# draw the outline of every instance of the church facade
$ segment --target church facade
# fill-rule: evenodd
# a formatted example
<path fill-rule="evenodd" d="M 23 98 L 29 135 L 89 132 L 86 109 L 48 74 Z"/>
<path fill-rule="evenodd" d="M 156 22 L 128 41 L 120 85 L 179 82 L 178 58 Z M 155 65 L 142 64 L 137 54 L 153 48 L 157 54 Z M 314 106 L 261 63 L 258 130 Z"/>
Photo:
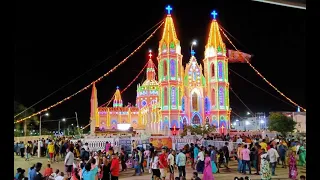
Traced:
<path fill-rule="evenodd" d="M 149 132 L 152 134 L 160 134 L 169 135 L 172 128 L 181 129 L 187 125 L 201 125 L 210 124 L 216 126 L 218 132 L 226 134 L 230 126 L 230 115 L 228 69 L 228 59 L 226 55 L 226 48 L 221 36 L 219 26 L 215 18 L 216 14 L 214 10 L 213 14 L 213 18 L 210 25 L 210 30 L 204 52 L 204 59 L 199 63 L 193 50 L 188 58 L 188 62 L 184 68 L 183 63 L 183 57 L 181 50 L 180 42 L 176 33 L 173 19 L 170 13 L 172 9 L 169 5 L 167 8 L 168 12 L 165 22 L 161 40 L 159 42 L 157 61 L 157 72 L 150 52 L 147 69 L 147 78 L 141 85 L 137 84 L 137 90 L 136 105 L 123 107 L 121 96 L 118 87 L 114 96 L 113 107 L 98 107 L 97 98 L 97 91 L 93 85 L 91 101 L 91 132 L 101 132 L 116 129 L 117 124 L 129 124 L 135 130 L 141 130 Z"/>

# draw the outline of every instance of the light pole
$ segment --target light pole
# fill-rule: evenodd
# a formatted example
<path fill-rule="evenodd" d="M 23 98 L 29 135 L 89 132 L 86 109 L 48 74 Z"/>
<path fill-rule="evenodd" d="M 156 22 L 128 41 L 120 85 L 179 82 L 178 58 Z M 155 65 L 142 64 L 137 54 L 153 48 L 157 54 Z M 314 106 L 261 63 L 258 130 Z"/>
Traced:
<path fill-rule="evenodd" d="M 65 122 L 66 120 L 66 118 L 64 118 L 60 121 L 59 119 L 58 124 L 58 130 L 60 136 L 60 125 L 61 121 Z"/>
<path fill-rule="evenodd" d="M 40 120 L 39 127 L 39 136 L 41 136 L 41 118 L 44 116 L 49 116 L 49 113 L 44 113 L 46 114 L 41 115 L 41 112 L 40 115 L 39 122 Z"/>

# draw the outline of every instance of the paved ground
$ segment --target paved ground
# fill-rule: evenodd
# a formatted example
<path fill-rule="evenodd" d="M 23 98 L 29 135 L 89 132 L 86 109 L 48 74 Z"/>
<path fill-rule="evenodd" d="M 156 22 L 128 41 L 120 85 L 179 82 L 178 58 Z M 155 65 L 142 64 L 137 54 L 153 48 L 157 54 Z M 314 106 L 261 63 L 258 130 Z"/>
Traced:
<path fill-rule="evenodd" d="M 48 162 L 46 158 L 39 158 L 35 157 L 30 159 L 30 161 L 26 161 L 20 157 L 16 156 L 14 158 L 14 173 L 18 167 L 20 167 L 26 170 L 26 175 L 28 170 L 27 169 L 37 162 L 41 162 L 43 165 L 41 172 L 43 172 L 43 168 L 44 169 L 48 163 Z M 231 161 L 230 164 L 230 171 L 228 171 L 224 169 L 220 169 L 221 173 L 215 174 L 214 173 L 215 180 L 233 180 L 234 177 L 243 177 L 245 176 L 237 172 L 237 164 L 235 161 Z M 151 176 L 151 175 L 147 173 L 148 171 L 141 176 L 132 176 L 133 172 L 133 170 L 129 170 L 125 172 L 121 172 L 120 177 L 120 179 L 127 180 L 150 180 Z M 278 166 L 280 167 L 276 169 L 276 172 L 277 176 L 275 176 L 271 179 L 275 180 L 282 179 L 280 180 L 288 179 L 288 169 L 280 168 L 282 166 Z M 58 169 L 60 170 L 64 170 L 64 166 L 62 161 L 57 163 L 52 163 L 51 166 L 54 170 Z M 189 167 L 187 167 L 187 179 L 191 179 L 193 170 Z M 299 167 L 299 176 L 303 174 L 304 175 L 306 175 L 306 169 L 304 168 Z M 252 180 L 256 180 L 260 179 L 260 176 L 254 175 L 246 175 L 249 176 Z M 200 175 L 201 179 L 202 175 Z M 255 172 L 255 170 L 252 171 Z"/>

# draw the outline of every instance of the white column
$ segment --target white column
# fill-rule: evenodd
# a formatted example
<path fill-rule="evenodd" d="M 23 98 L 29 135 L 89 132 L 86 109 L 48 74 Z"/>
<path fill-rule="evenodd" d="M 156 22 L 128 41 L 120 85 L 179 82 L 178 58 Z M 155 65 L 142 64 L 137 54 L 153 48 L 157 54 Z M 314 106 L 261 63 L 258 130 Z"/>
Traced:
<path fill-rule="evenodd" d="M 40 139 L 38 142 L 38 158 L 40 158 L 41 154 Z"/>

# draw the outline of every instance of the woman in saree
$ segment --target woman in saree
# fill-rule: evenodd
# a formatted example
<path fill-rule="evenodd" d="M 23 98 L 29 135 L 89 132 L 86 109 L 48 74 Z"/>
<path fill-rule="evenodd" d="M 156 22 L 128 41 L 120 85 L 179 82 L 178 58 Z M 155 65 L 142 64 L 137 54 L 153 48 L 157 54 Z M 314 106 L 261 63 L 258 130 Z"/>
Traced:
<path fill-rule="evenodd" d="M 265 151 L 265 149 L 261 149 L 262 151 L 262 155 L 259 157 L 261 157 L 260 161 L 261 161 L 260 167 L 261 177 L 262 180 L 270 180 L 271 178 L 271 172 L 270 168 L 268 155 Z"/>
<path fill-rule="evenodd" d="M 301 145 L 298 152 L 299 152 L 299 161 L 298 165 L 301 166 L 305 166 L 306 164 L 306 148 L 305 150 L 304 145 Z"/>
<path fill-rule="evenodd" d="M 294 151 L 290 151 L 289 154 L 290 154 L 289 157 L 289 178 L 293 180 L 296 180 L 298 175 L 297 165 L 296 162 L 295 153 Z"/>
<path fill-rule="evenodd" d="M 210 152 L 206 151 L 205 153 L 205 157 L 204 166 L 203 176 L 202 180 L 214 180 L 214 177 L 213 176 L 211 163 Z"/>

